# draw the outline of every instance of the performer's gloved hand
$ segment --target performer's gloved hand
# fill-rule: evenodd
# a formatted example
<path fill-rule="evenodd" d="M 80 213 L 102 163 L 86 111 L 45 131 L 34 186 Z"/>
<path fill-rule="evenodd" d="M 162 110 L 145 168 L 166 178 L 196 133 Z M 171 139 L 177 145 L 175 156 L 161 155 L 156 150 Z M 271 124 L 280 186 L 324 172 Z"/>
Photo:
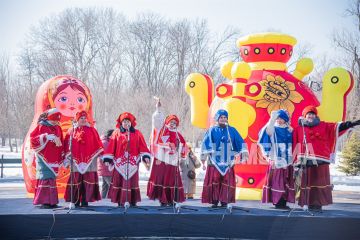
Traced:
<path fill-rule="evenodd" d="M 357 126 L 360 125 L 360 119 L 352 122 L 353 124 L 353 126 Z"/>
<path fill-rule="evenodd" d="M 343 131 L 356 126 L 360 125 L 360 120 L 355 120 L 357 121 L 350 121 L 342 122 L 339 126 L 339 132 Z"/>
<path fill-rule="evenodd" d="M 60 138 L 56 136 L 54 140 L 53 140 L 55 144 L 57 147 L 61 147 L 62 145 Z"/>
<path fill-rule="evenodd" d="M 202 159 L 200 160 L 202 164 L 202 168 L 205 172 L 206 169 L 206 167 L 205 163 L 206 159 Z"/>
<path fill-rule="evenodd" d="M 56 135 L 52 134 L 48 134 L 47 133 L 46 138 L 48 141 L 53 141 L 56 137 Z"/>
<path fill-rule="evenodd" d="M 72 156 L 69 155 L 65 157 L 63 164 L 65 168 L 68 168 L 70 165 L 70 157 Z"/>
<path fill-rule="evenodd" d="M 142 161 L 147 162 L 145 163 L 150 163 L 150 156 L 146 155 L 143 155 L 142 157 Z"/>
<path fill-rule="evenodd" d="M 150 165 L 151 159 L 150 161 L 150 156 L 146 155 L 142 156 L 142 161 L 143 161 L 145 166 L 148 171 L 150 170 Z"/>
<path fill-rule="evenodd" d="M 106 163 L 113 164 L 113 159 L 109 158 L 103 158 L 103 162 Z"/>
<path fill-rule="evenodd" d="M 278 117 L 279 116 L 278 111 L 272 111 L 270 115 L 270 120 L 275 121 Z"/>

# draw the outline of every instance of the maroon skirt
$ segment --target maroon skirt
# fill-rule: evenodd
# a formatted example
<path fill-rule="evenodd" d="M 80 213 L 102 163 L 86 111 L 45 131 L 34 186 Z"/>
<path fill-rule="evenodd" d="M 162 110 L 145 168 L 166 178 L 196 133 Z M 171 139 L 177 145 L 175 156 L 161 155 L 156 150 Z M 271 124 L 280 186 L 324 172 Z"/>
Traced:
<path fill-rule="evenodd" d="M 328 205 L 333 203 L 332 198 L 332 186 L 330 183 L 330 173 L 328 164 L 323 164 L 323 165 L 307 167 L 306 170 L 302 174 L 300 194 L 299 201 L 300 206 L 308 205 L 321 206 Z"/>
<path fill-rule="evenodd" d="M 71 174 L 73 174 L 72 185 L 72 201 L 73 203 L 84 202 L 92 202 L 96 201 L 101 200 L 101 196 L 100 194 L 98 180 L 98 176 L 97 172 L 87 172 L 83 174 L 82 174 L 78 172 L 75 172 Z M 71 177 L 69 177 L 64 196 L 64 198 L 66 202 L 70 202 L 71 200 Z"/>
<path fill-rule="evenodd" d="M 288 202 L 295 203 L 295 193 L 293 173 L 293 166 L 288 166 L 287 168 L 275 169 L 269 166 L 266 177 L 266 184 L 263 188 L 262 203 L 271 203 L 275 204 L 279 203 L 280 199 L 284 199 Z"/>
<path fill-rule="evenodd" d="M 147 188 L 147 196 L 152 200 L 158 199 L 161 203 L 166 204 L 177 202 L 184 202 L 185 200 L 184 190 L 181 178 L 181 174 L 179 168 L 176 166 L 170 165 L 155 159 L 152 168 Z"/>
<path fill-rule="evenodd" d="M 42 204 L 46 204 L 55 205 L 59 203 L 58 198 L 58 194 L 56 184 L 56 179 L 48 179 L 42 180 L 38 179 L 36 183 L 35 192 L 33 203 L 35 205 Z"/>
<path fill-rule="evenodd" d="M 139 177 L 138 170 L 127 182 L 125 179 L 117 170 L 114 170 L 110 187 L 108 194 L 108 198 L 110 198 L 112 203 L 117 203 L 124 204 L 126 201 L 132 204 L 134 204 L 141 201 L 141 198 L 139 186 Z"/>
<path fill-rule="evenodd" d="M 225 203 L 235 203 L 235 194 L 236 186 L 234 170 L 233 168 L 230 168 L 226 174 L 223 177 L 214 166 L 208 166 L 207 168 L 203 186 L 202 197 L 201 201 L 204 203 L 217 204 L 218 202 Z"/>

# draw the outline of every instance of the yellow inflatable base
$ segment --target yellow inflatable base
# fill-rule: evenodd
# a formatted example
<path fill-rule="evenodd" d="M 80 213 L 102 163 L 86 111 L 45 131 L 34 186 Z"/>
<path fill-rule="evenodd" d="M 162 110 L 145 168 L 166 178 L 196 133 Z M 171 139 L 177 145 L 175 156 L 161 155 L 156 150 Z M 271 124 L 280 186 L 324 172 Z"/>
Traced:
<path fill-rule="evenodd" d="M 34 193 L 27 193 L 27 198 L 34 198 Z M 64 197 L 64 193 L 59 193 L 58 196 L 59 199 L 63 199 Z"/>
<path fill-rule="evenodd" d="M 237 187 L 236 190 L 236 199 L 239 200 L 261 200 L 262 196 L 262 189 L 250 188 L 241 188 Z"/>

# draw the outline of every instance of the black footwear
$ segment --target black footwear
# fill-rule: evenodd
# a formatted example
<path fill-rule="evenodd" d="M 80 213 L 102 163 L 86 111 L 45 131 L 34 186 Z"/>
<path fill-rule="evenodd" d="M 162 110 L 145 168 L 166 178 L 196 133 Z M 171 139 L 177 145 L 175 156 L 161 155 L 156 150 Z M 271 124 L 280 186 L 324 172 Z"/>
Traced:
<path fill-rule="evenodd" d="M 186 199 L 194 199 L 194 197 L 189 197 Z"/>
<path fill-rule="evenodd" d="M 138 205 L 135 203 L 130 203 L 131 208 L 132 207 L 136 207 Z"/>
<path fill-rule="evenodd" d="M 39 207 L 42 209 L 51 209 L 51 205 L 49 204 L 43 204 Z"/>
<path fill-rule="evenodd" d="M 162 207 L 166 207 L 168 205 L 165 203 L 161 203 L 160 201 L 160 206 Z"/>
<path fill-rule="evenodd" d="M 277 209 L 286 210 L 291 210 L 289 209 L 291 208 L 286 205 L 275 204 L 275 208 Z"/>
<path fill-rule="evenodd" d="M 82 202 L 81 205 L 81 207 L 88 207 L 88 202 Z"/>
<path fill-rule="evenodd" d="M 227 207 L 227 203 L 223 202 L 221 202 L 221 207 Z"/>
<path fill-rule="evenodd" d="M 217 208 L 218 207 L 218 203 L 215 203 L 211 205 L 211 208 Z"/>
<path fill-rule="evenodd" d="M 118 207 L 124 207 L 124 204 L 118 203 Z"/>
<path fill-rule="evenodd" d="M 74 203 L 75 205 L 75 207 L 80 207 L 80 201 L 79 200 Z"/>
<path fill-rule="evenodd" d="M 60 207 L 56 204 L 52 205 L 50 205 L 50 208 L 58 208 Z"/>
<path fill-rule="evenodd" d="M 320 205 L 309 205 L 309 211 L 320 212 L 322 211 L 322 206 Z"/>

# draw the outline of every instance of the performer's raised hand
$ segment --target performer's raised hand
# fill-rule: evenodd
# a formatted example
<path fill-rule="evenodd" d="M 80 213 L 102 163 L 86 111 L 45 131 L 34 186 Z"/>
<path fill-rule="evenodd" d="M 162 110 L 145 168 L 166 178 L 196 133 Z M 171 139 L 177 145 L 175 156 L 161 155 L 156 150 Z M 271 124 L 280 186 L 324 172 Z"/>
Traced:
<path fill-rule="evenodd" d="M 160 98 L 156 96 L 154 96 L 154 98 L 156 101 L 156 108 L 162 107 L 161 106 Z"/>
<path fill-rule="evenodd" d="M 279 116 L 278 111 L 272 111 L 270 117 L 271 120 L 276 120 L 278 117 Z"/>

